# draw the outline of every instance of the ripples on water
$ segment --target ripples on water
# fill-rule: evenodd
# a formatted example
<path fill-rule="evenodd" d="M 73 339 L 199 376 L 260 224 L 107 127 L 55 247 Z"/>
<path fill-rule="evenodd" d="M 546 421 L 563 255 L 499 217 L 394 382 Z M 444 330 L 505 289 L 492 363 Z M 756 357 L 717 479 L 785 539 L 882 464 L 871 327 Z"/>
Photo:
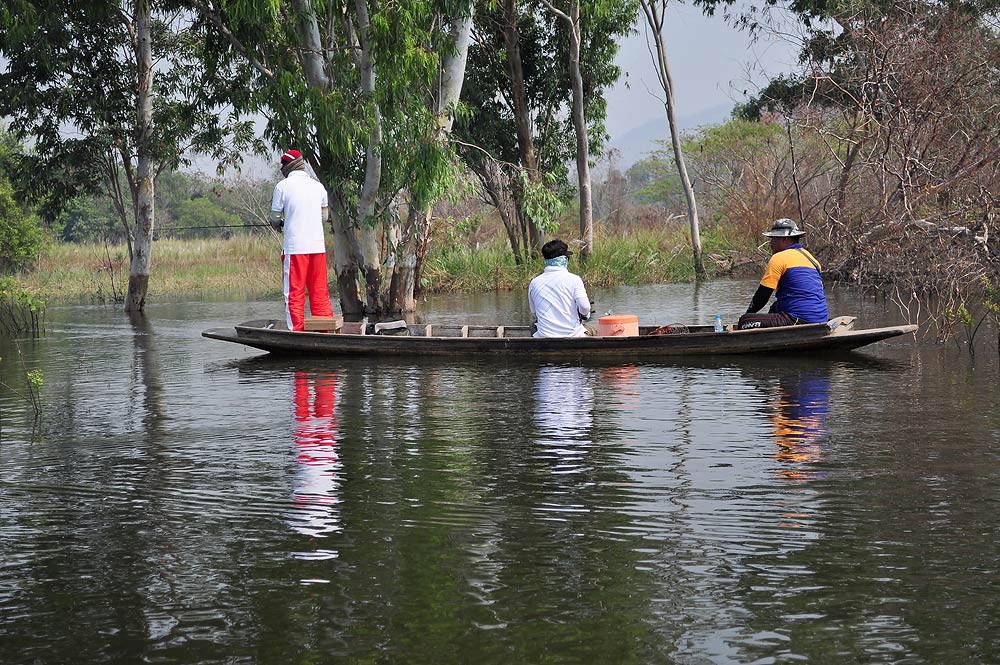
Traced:
<path fill-rule="evenodd" d="M 779 662 L 987 662 L 998 652 L 992 603 L 997 593 L 997 363 L 903 340 L 864 353 L 824 360 L 767 358 L 629 365 L 411 360 L 278 360 L 198 336 L 202 329 L 268 314 L 270 303 L 152 307 L 147 323 L 134 326 L 115 312 L 86 307 L 55 314 L 54 330 L 37 342 L 23 341 L 27 366 L 43 368 L 45 417 L 35 438 L 24 402 L 4 391 L 0 478 L 0 648 L 4 662 L 277 662 L 363 660 L 390 662 Z M 644 316 L 661 301 L 655 292 L 626 305 Z M 707 314 L 727 304 L 712 292 L 703 303 Z M 16 387 L 18 374 L 4 363 L 2 381 Z M 442 318 L 461 316 L 442 305 Z"/>

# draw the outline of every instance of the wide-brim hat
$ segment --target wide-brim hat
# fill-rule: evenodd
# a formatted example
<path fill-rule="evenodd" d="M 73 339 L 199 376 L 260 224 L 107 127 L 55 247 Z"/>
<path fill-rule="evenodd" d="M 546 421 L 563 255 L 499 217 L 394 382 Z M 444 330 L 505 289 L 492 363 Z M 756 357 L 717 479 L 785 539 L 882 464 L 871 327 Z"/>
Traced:
<path fill-rule="evenodd" d="M 762 233 L 763 236 L 770 237 L 797 237 L 805 235 L 805 232 L 799 229 L 793 220 L 786 218 L 781 218 L 773 222 L 770 231 Z"/>

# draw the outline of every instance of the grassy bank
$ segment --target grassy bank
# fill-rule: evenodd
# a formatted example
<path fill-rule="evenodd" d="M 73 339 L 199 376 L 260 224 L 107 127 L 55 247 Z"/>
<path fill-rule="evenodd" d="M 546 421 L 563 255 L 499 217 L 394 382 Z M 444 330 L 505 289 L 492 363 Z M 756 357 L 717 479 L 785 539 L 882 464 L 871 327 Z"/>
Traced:
<path fill-rule="evenodd" d="M 268 236 L 242 236 L 229 239 L 189 240 L 157 240 L 153 246 L 153 268 L 149 284 L 149 299 L 204 296 L 277 297 L 280 293 L 281 280 L 278 245 Z M 594 253 L 584 266 L 575 255 L 569 269 L 581 274 L 590 289 L 625 284 L 663 283 L 693 280 L 694 268 L 687 236 L 681 228 L 646 230 L 614 236 L 597 234 Z M 80 244 L 55 244 L 48 247 L 35 270 L 18 276 L 18 281 L 27 291 L 51 304 L 120 301 L 127 289 L 128 271 L 127 249 L 123 246 Z M 427 292 L 476 292 L 524 288 L 541 269 L 541 259 L 517 265 L 504 238 L 497 237 L 481 242 L 474 248 L 461 243 L 439 244 L 428 256 L 422 277 L 423 285 Z M 727 272 L 734 265 L 733 256 L 746 256 L 748 248 L 735 248 L 710 232 L 702 239 L 707 268 L 714 273 Z M 571 240 L 571 232 L 561 236 Z"/>
<path fill-rule="evenodd" d="M 594 252 L 586 263 L 582 263 L 577 253 L 570 261 L 570 270 L 581 275 L 589 288 L 602 288 L 625 284 L 647 284 L 692 281 L 695 274 L 692 254 L 688 237 L 684 230 L 675 227 L 667 230 L 649 229 L 614 236 L 602 233 L 595 235 Z M 520 266 L 515 263 L 508 244 L 504 238 L 494 238 L 474 249 L 461 245 L 438 248 L 428 256 L 422 277 L 427 291 L 474 292 L 526 288 L 530 279 L 539 273 L 542 267 L 541 259 L 532 260 Z M 734 246 L 716 234 L 706 233 L 702 239 L 706 268 L 713 274 L 728 273 L 752 248 Z M 571 239 L 572 233 L 563 233 L 561 237 Z"/>
<path fill-rule="evenodd" d="M 220 294 L 236 294 L 250 297 L 280 294 L 281 278 L 279 257 L 280 248 L 272 237 L 261 236 L 241 236 L 228 239 L 190 240 L 158 240 L 153 244 L 152 269 L 149 284 L 149 299 Z M 31 293 L 46 300 L 50 304 L 121 301 L 127 289 L 129 268 L 126 246 L 59 243 L 47 246 L 35 270 L 18 275 L 19 283 Z"/>

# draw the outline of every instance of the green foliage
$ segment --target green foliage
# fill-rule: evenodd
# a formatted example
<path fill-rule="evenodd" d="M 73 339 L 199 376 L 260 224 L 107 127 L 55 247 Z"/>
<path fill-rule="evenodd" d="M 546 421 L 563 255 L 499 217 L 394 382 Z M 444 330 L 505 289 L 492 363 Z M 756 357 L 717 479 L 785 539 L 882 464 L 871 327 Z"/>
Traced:
<path fill-rule="evenodd" d="M 43 371 L 38 369 L 28 371 L 26 375 L 29 383 L 37 393 L 43 384 Z"/>
<path fill-rule="evenodd" d="M 527 215 L 540 230 L 547 234 L 553 233 L 558 229 L 559 217 L 565 208 L 566 203 L 553 188 L 554 175 L 548 174 L 544 182 L 540 183 L 529 178 L 526 171 L 522 170 L 518 172 L 520 180 L 519 184 L 523 192 L 522 204 Z"/>
<path fill-rule="evenodd" d="M 670 201 L 683 194 L 682 184 L 676 167 L 672 150 L 665 147 L 663 141 L 659 142 L 661 147 L 635 163 L 626 171 L 626 176 L 635 188 L 634 198 L 638 201 L 644 203 L 661 203 Z"/>
<path fill-rule="evenodd" d="M 567 57 L 569 42 L 565 21 L 555 20 L 550 12 L 534 2 L 514 5 L 516 14 L 509 15 L 503 4 L 482 0 L 476 6 L 478 35 L 470 49 L 466 80 L 462 94 L 465 111 L 456 119 L 455 136 L 482 149 L 464 151 L 463 158 L 477 173 L 484 160 L 499 160 L 510 172 L 526 168 L 535 183 L 530 187 L 513 187 L 515 202 L 540 229 L 551 224 L 551 213 L 559 208 L 550 196 L 540 200 L 537 186 L 548 186 L 564 204 L 573 194 L 569 168 L 576 155 L 576 140 L 570 112 L 572 101 Z M 615 62 L 619 41 L 631 31 L 637 6 L 631 2 L 615 0 L 585 0 L 581 4 L 581 71 L 584 81 L 585 112 L 592 154 L 598 154 L 606 138 L 604 90 L 619 79 L 620 71 Z M 530 126 L 534 163 L 527 163 L 524 148 L 518 141 L 517 120 L 512 99 L 521 92 L 516 88 L 508 60 L 508 37 L 515 35 L 523 76 L 523 94 Z M 534 220 L 533 213 L 542 214 L 542 219 Z"/>
<path fill-rule="evenodd" d="M 0 329 L 7 334 L 12 335 L 28 332 L 35 334 L 39 333 L 43 324 L 45 309 L 45 302 L 37 298 L 26 290 L 12 277 L 0 277 Z"/>
<path fill-rule="evenodd" d="M 236 215 L 225 211 L 216 201 L 206 197 L 198 197 L 180 202 L 172 209 L 171 213 L 175 221 L 174 229 L 179 237 L 187 238 L 208 237 L 218 237 L 220 232 L 232 232 L 225 227 L 238 226 L 242 220 Z"/>
<path fill-rule="evenodd" d="M 983 293 L 983 303 L 986 310 L 993 318 L 996 322 L 1000 323 L 1000 284 L 994 282 L 988 277 L 984 275 L 983 280 L 984 295 Z"/>
<path fill-rule="evenodd" d="M 15 137 L 0 123 L 0 274 L 6 273 L 27 268 L 36 261 L 45 241 L 45 234 L 39 227 L 38 220 L 28 205 L 20 204 L 15 200 L 15 193 L 7 175 L 12 170 L 11 157 L 21 147 Z"/>
<path fill-rule="evenodd" d="M 225 181 L 196 172 L 172 171 L 161 175 L 155 189 L 155 207 L 157 215 L 157 233 L 159 238 L 174 236 L 193 238 L 219 237 L 239 232 L 238 226 L 263 224 L 263 206 L 269 205 L 273 182 L 243 180 Z M 62 240 L 77 243 L 125 243 L 124 229 L 110 197 L 98 195 L 79 197 L 69 202 L 58 219 L 59 235 Z"/>
<path fill-rule="evenodd" d="M 972 316 L 964 303 L 960 303 L 957 307 L 945 309 L 943 315 L 946 322 L 950 324 L 960 324 L 966 326 L 972 326 L 974 321 Z"/>
<path fill-rule="evenodd" d="M 25 269 L 31 266 L 37 259 L 45 240 L 44 232 L 39 228 L 36 217 L 14 201 L 12 185 L 0 174 L 0 274 Z"/>
<path fill-rule="evenodd" d="M 803 85 L 800 79 L 790 75 L 783 74 L 770 81 L 760 93 L 746 102 L 735 106 L 732 111 L 732 118 L 747 121 L 760 121 L 766 113 L 787 113 L 801 101 L 803 90 Z"/>
<path fill-rule="evenodd" d="M 317 58 L 324 80 L 319 82 L 306 75 L 310 56 L 304 56 L 306 33 L 301 27 L 309 17 L 301 16 L 293 2 L 261 2 L 257 0 L 238 0 L 228 4 L 222 21 L 255 61 L 269 64 L 268 72 L 254 66 L 219 33 L 208 31 L 206 43 L 221 75 L 231 79 L 252 81 L 231 99 L 236 108 L 249 112 L 263 112 L 270 118 L 264 134 L 275 146 L 299 148 L 308 158 L 347 220 L 357 219 L 360 193 L 370 162 L 367 150 L 377 128 L 382 138 L 375 155 L 380 161 L 380 178 L 372 224 L 388 221 L 393 200 L 401 190 L 407 190 L 416 207 L 422 207 L 448 193 L 450 184 L 457 180 L 453 149 L 438 138 L 430 102 L 441 65 L 441 56 L 451 45 L 445 28 L 450 17 L 461 10 L 459 2 L 417 0 L 362 5 L 352 2 L 315 3 L 312 8 L 319 13 L 320 41 L 328 46 Z M 358 45 L 344 41 L 343 25 L 348 24 L 368 48 L 375 75 L 374 90 L 363 89 Z M 359 6 L 368 11 L 368 30 Z M 342 21 L 325 21 L 326 15 L 341 17 Z"/>
<path fill-rule="evenodd" d="M 61 226 L 61 239 L 70 242 L 84 242 L 105 241 L 113 242 L 124 241 L 124 230 L 109 198 L 103 197 L 80 196 L 70 201 L 65 207 L 59 219 Z"/>
<path fill-rule="evenodd" d="M 136 129 L 137 68 L 132 47 L 131 3 L 103 1 L 83 3 L 61 0 L 19 0 L 3 3 L 0 13 L 0 50 L 9 61 L 5 75 L 0 78 L 0 117 L 10 117 L 10 129 L 18 139 L 32 138 L 32 151 L 18 151 L 13 160 L 16 167 L 10 173 L 19 195 L 39 201 L 43 217 L 55 220 L 67 204 L 82 195 L 114 190 L 122 171 L 129 175 L 137 157 L 139 133 Z M 152 134 L 142 139 L 142 146 L 158 169 L 171 169 L 185 162 L 187 150 L 205 153 L 229 162 L 252 141 L 252 127 L 226 110 L 229 81 L 209 80 L 205 63 L 198 57 L 202 39 L 196 24 L 176 12 L 181 3 L 153 3 L 154 99 Z M 125 206 L 132 201 L 126 188 Z"/>
<path fill-rule="evenodd" d="M 983 293 L 983 306 L 987 316 L 993 323 L 994 331 L 997 335 L 997 350 L 1000 355 L 1000 283 L 993 280 L 988 276 L 982 277 Z"/>

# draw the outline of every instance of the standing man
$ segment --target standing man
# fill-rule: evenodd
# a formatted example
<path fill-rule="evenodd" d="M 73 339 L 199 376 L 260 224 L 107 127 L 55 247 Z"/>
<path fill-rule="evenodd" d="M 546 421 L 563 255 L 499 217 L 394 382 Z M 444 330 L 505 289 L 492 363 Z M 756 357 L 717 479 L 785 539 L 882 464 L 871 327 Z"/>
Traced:
<path fill-rule="evenodd" d="M 793 325 L 801 323 L 826 323 L 829 318 L 827 304 L 822 282 L 820 263 L 801 245 L 800 238 L 805 235 L 791 219 L 784 218 L 774 221 L 770 231 L 761 234 L 770 238 L 771 256 L 759 286 L 745 315 L 741 317 L 737 327 L 742 330 L 756 328 Z M 773 292 L 777 299 L 767 315 L 753 315 L 767 304 Z"/>
<path fill-rule="evenodd" d="M 542 248 L 542 254 L 545 261 L 545 270 L 530 282 L 528 293 L 530 310 L 536 319 L 536 330 L 533 337 L 575 337 L 589 334 L 581 320 L 590 316 L 590 301 L 582 280 L 579 276 L 568 271 L 568 258 L 572 253 L 563 241 L 556 239 L 545 244 Z"/>
<path fill-rule="evenodd" d="M 304 331 L 304 305 L 307 290 L 310 303 L 310 311 L 313 316 L 333 316 L 328 287 L 324 227 L 329 214 L 327 193 L 322 185 L 307 174 L 302 154 L 293 148 L 281 156 L 281 172 L 285 178 L 276 185 L 271 202 L 270 220 L 273 226 L 283 230 L 282 261 L 283 265 L 283 292 L 286 308 L 286 322 L 289 330 Z"/>

